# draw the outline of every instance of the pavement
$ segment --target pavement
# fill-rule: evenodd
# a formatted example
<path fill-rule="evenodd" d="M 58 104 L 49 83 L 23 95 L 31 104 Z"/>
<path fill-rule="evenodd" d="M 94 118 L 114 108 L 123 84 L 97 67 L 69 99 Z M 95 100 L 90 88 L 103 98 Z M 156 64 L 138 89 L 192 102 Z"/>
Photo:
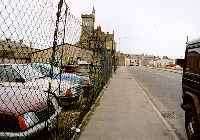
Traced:
<path fill-rule="evenodd" d="M 100 101 L 100 105 L 96 109 L 96 110 L 83 131 L 79 139 L 82 140 L 173 140 L 177 139 L 173 132 L 169 131 L 169 129 L 166 125 L 165 122 L 160 114 L 146 94 L 145 92 L 136 81 L 126 67 L 120 67 L 112 78 L 108 87 L 105 91 Z"/>

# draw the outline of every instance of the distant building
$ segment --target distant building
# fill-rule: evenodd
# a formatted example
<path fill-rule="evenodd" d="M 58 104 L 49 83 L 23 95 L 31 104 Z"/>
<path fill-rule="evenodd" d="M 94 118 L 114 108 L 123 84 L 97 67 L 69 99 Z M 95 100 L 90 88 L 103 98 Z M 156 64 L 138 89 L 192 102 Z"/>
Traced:
<path fill-rule="evenodd" d="M 152 61 L 154 60 L 155 56 L 151 55 L 144 55 L 143 57 L 142 55 L 141 61 L 141 65 L 144 66 L 150 66 Z"/>
<path fill-rule="evenodd" d="M 114 30 L 112 34 L 111 35 L 108 31 L 105 35 L 105 37 L 106 41 L 105 39 L 106 44 L 105 44 L 107 49 L 110 50 L 116 50 L 116 46 L 114 45 L 116 45 L 114 41 Z"/>
<path fill-rule="evenodd" d="M 165 56 L 164 55 L 161 59 L 159 56 L 150 55 L 138 54 L 133 54 L 125 55 L 127 54 L 118 53 L 119 59 L 120 59 L 119 61 L 119 65 L 123 65 L 125 66 L 129 65 L 136 66 L 144 66 L 157 67 L 161 67 L 165 68 L 167 67 L 171 67 L 175 66 L 175 59 L 170 59 L 169 57 Z"/>
<path fill-rule="evenodd" d="M 93 8 L 92 14 L 83 14 L 81 15 L 82 21 L 82 26 L 81 31 L 80 42 L 79 42 L 81 46 L 81 47 L 85 48 L 90 47 L 89 41 L 91 37 L 92 37 L 94 32 L 95 18 L 95 9 Z"/>
<path fill-rule="evenodd" d="M 114 33 L 112 34 L 106 33 L 106 34 L 101 30 L 101 26 L 98 26 L 95 30 L 95 10 L 93 7 L 93 10 L 91 14 L 82 14 L 81 16 L 82 20 L 82 24 L 80 40 L 79 41 L 76 45 L 66 44 L 59 46 L 57 46 L 55 56 L 55 61 L 56 59 L 59 61 L 61 57 L 60 55 L 62 54 L 61 52 L 63 51 L 63 55 L 62 59 L 64 65 L 65 64 L 75 61 L 80 58 L 85 61 L 90 62 L 95 61 L 94 56 L 94 50 L 99 50 L 100 47 L 105 47 L 109 50 L 116 49 L 115 48 L 116 46 L 114 40 Z M 32 62 L 50 62 L 51 60 L 53 50 L 51 46 L 49 48 L 42 50 L 37 51 L 32 54 Z M 98 42 L 98 44 L 95 43 Z M 113 58 L 115 57 L 114 55 Z"/>
<path fill-rule="evenodd" d="M 39 49 L 35 49 L 31 47 L 31 43 L 30 46 L 25 45 L 23 42 L 23 40 L 18 41 L 20 42 L 14 41 L 10 40 L 12 39 L 7 39 L 5 40 L 0 40 L 0 62 L 1 64 L 10 63 L 27 63 L 31 62 L 31 53 L 36 51 Z"/>
<path fill-rule="evenodd" d="M 175 65 L 175 59 L 171 59 L 167 57 L 163 57 L 161 60 L 161 67 L 166 67 Z"/>
<path fill-rule="evenodd" d="M 126 66 L 127 59 L 127 55 L 119 52 L 116 53 L 117 60 L 115 61 L 117 61 L 117 65 L 120 66 Z"/>
<path fill-rule="evenodd" d="M 109 32 L 106 33 L 102 31 L 101 26 L 97 26 L 96 30 L 95 27 L 95 10 L 93 7 L 93 10 L 91 14 L 83 14 L 81 15 L 82 21 L 82 27 L 81 32 L 80 41 L 79 43 L 80 47 L 85 48 L 98 49 L 100 47 L 105 47 L 109 50 L 116 50 L 116 45 L 114 39 L 114 32 L 110 34 Z M 96 42 L 99 42 L 99 44 L 96 44 Z"/>
<path fill-rule="evenodd" d="M 165 56 L 164 56 L 161 58 L 158 57 L 153 60 L 152 66 L 157 67 L 161 67 L 165 68 L 169 66 L 174 66 L 175 64 L 175 59 L 170 59 L 169 57 Z"/>
<path fill-rule="evenodd" d="M 139 66 L 143 65 L 142 64 L 142 59 L 143 55 L 132 54 L 134 55 L 130 55 L 128 56 L 130 61 L 130 65 Z"/>
<path fill-rule="evenodd" d="M 62 62 L 63 64 L 67 64 L 73 62 L 75 62 L 79 57 L 80 59 L 91 63 L 92 59 L 93 52 L 87 49 L 81 48 L 81 47 L 69 44 L 65 43 L 67 44 L 61 45 L 56 47 L 55 57 L 55 61 L 57 61 L 57 62 L 61 60 L 61 55 L 62 57 Z M 47 63 L 51 61 L 52 60 L 53 48 L 52 47 L 45 49 L 36 51 L 32 53 L 31 58 L 32 58 L 31 61 L 34 62 L 45 62 Z M 62 54 L 63 52 L 63 56 Z"/>

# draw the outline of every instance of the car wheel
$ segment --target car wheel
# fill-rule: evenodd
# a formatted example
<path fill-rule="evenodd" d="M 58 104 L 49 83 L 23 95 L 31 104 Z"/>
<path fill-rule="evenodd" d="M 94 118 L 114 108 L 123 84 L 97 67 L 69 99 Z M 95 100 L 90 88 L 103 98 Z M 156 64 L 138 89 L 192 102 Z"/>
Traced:
<path fill-rule="evenodd" d="M 198 140 L 200 139 L 199 130 L 198 118 L 197 115 L 194 110 L 194 106 L 192 109 L 193 110 L 189 110 L 185 112 L 185 127 L 188 138 L 188 140 Z"/>

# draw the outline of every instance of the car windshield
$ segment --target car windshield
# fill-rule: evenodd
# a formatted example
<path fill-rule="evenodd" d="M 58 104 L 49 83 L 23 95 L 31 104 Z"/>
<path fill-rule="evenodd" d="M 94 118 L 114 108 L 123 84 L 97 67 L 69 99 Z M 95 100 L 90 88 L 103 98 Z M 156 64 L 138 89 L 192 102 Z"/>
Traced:
<path fill-rule="evenodd" d="M 0 65 L 0 82 L 15 82 L 18 80 L 16 79 L 21 79 L 22 78 L 19 73 L 16 72 L 11 66 L 7 65 Z"/>
<path fill-rule="evenodd" d="M 36 70 L 32 68 L 32 66 L 28 64 L 24 65 L 16 65 L 12 66 L 19 74 L 20 72 L 20 76 L 21 74 L 26 80 L 30 80 L 38 78 L 40 78 L 44 77 L 44 75 Z"/>
<path fill-rule="evenodd" d="M 54 78 L 57 77 L 57 76 L 60 72 L 59 68 L 53 66 L 52 68 L 50 64 L 33 63 L 32 66 L 34 70 L 35 68 L 35 70 L 40 72 L 47 77 L 50 77 L 51 76 L 51 72 L 52 72 Z M 52 70 L 53 67 L 53 71 L 50 70 Z"/>
<path fill-rule="evenodd" d="M 74 84 L 81 84 L 83 82 L 83 78 L 82 80 L 81 77 L 75 74 L 67 73 L 63 74 L 61 76 L 61 81 L 62 80 L 64 80 L 69 81 Z M 58 78 L 59 80 L 60 76 L 57 76 L 57 80 Z"/>
<path fill-rule="evenodd" d="M 61 77 L 61 80 L 69 81 L 73 83 L 77 84 L 81 82 L 82 82 L 80 77 L 75 74 L 66 73 L 64 74 L 60 74 L 60 72 L 59 68 L 53 66 L 52 68 L 50 64 L 47 64 L 35 63 L 31 65 L 33 66 L 32 67 L 38 71 L 39 71 L 44 75 L 48 77 L 52 76 L 51 75 L 51 70 L 53 67 L 52 75 L 53 73 L 53 78 L 58 79 L 58 81 Z"/>

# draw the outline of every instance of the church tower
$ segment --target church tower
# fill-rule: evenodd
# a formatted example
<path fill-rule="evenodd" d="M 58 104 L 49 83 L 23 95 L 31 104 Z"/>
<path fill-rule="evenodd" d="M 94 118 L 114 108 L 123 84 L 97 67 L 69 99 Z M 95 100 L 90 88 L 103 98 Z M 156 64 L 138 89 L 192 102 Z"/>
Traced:
<path fill-rule="evenodd" d="M 87 43 L 89 38 L 93 35 L 95 22 L 95 11 L 94 6 L 91 14 L 83 14 L 81 15 L 82 21 L 82 26 L 81 33 L 80 42 L 82 47 L 87 47 L 90 45 Z"/>

